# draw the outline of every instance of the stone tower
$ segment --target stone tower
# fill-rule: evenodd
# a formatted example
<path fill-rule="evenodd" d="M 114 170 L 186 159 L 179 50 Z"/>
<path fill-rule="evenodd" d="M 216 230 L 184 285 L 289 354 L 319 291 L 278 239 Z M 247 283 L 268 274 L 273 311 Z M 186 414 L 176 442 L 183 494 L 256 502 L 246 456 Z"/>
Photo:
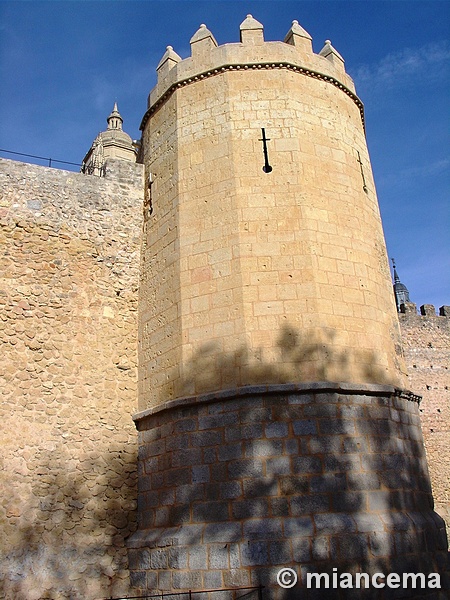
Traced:
<path fill-rule="evenodd" d="M 169 45 L 157 68 L 158 78 L 142 122 L 142 154 L 146 172 L 146 199 L 141 281 L 139 348 L 140 358 L 140 413 L 135 417 L 140 443 L 139 529 L 128 542 L 132 582 L 136 589 L 169 592 L 265 584 L 268 598 L 295 596 L 299 587 L 286 591 L 277 585 L 276 574 L 283 565 L 296 569 L 305 599 L 307 571 L 363 571 L 372 572 L 439 571 L 445 558 L 446 539 L 443 521 L 434 513 L 418 413 L 418 398 L 407 392 L 398 323 L 378 205 L 365 138 L 363 108 L 340 55 L 328 40 L 319 54 L 313 53 L 310 35 L 295 21 L 282 42 L 264 42 L 263 26 L 249 14 L 240 27 L 240 42 L 220 46 L 204 24 L 191 39 L 191 57 L 182 60 Z"/>
<path fill-rule="evenodd" d="M 399 311 L 400 313 L 402 304 L 405 304 L 410 302 L 409 292 L 406 286 L 401 282 L 397 272 L 395 263 L 393 260 L 394 282 L 393 287 L 395 300 L 398 313 Z"/>

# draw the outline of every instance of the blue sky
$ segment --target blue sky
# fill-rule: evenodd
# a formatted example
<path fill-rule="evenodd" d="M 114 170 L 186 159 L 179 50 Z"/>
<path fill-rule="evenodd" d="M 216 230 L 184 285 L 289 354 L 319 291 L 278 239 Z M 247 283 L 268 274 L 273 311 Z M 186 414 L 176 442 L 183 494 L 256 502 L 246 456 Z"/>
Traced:
<path fill-rule="evenodd" d="M 189 55 L 189 40 L 202 22 L 206 23 L 220 44 L 239 41 L 239 25 L 249 12 L 265 25 L 265 40 L 283 40 L 294 18 L 312 35 L 314 50 L 318 53 L 328 38 L 345 59 L 347 70 L 355 81 L 357 92 L 365 105 L 368 142 L 383 220 L 389 256 L 395 257 L 399 274 L 417 305 L 431 303 L 438 307 L 450 303 L 450 206 L 449 200 L 450 140 L 450 4 L 447 0 L 429 2 L 400 0 L 383 1 L 357 0 L 276 1 L 190 1 L 150 0 L 132 1 L 0 1 L 0 148 L 80 163 L 98 132 L 106 128 L 106 119 L 116 99 L 124 121 L 124 129 L 134 138 L 140 138 L 139 126 L 146 107 L 147 95 L 155 83 L 155 68 L 169 43 L 184 58 Z M 13 157 L 1 152 L 0 156 Z"/>

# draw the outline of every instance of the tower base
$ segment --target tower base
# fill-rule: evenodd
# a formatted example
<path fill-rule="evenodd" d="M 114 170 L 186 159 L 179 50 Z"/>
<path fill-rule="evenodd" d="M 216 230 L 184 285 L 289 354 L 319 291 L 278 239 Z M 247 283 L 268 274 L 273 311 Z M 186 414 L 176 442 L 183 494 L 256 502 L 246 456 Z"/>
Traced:
<path fill-rule="evenodd" d="M 139 438 L 139 467 L 138 530 L 128 541 L 132 587 L 150 594 L 264 585 L 264 598 L 354 598 L 420 598 L 439 598 L 447 588 L 447 539 L 443 520 L 434 511 L 418 411 L 418 398 L 388 386 L 316 383 L 256 386 L 171 401 L 161 408 L 144 411 L 135 417 Z M 281 587 L 277 582 L 277 575 L 284 566 L 294 570 L 299 580 L 291 589 Z M 354 586 L 341 588 L 343 573 L 352 576 L 359 572 L 369 574 L 369 588 L 355 589 L 356 580 L 343 577 Z M 389 587 L 388 574 L 398 573 L 400 586 Z M 418 577 L 403 579 L 403 573 L 423 573 L 425 579 Z M 325 574 L 320 579 L 307 573 Z"/>

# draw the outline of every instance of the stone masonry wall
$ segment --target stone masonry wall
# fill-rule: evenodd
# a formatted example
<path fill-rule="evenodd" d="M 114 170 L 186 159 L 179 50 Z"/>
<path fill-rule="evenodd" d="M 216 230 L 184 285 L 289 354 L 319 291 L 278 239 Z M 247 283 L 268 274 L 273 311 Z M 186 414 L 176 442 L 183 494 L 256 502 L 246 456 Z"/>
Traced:
<path fill-rule="evenodd" d="M 399 315 L 405 358 L 408 368 L 410 389 L 422 396 L 420 411 L 422 427 L 435 503 L 435 510 L 446 520 L 448 532 L 450 530 L 450 382 L 449 367 L 450 345 L 450 307 L 441 307 L 439 317 L 432 305 L 421 306 L 421 314 L 419 315 L 414 304 L 408 304 Z"/>
<path fill-rule="evenodd" d="M 161 409 L 149 409 L 136 417 L 139 434 L 139 530 L 129 539 L 131 579 L 136 589 L 156 593 L 264 584 L 265 599 L 322 598 L 315 590 L 304 589 L 307 571 L 330 572 L 333 566 L 340 572 L 441 572 L 443 591 L 448 589 L 445 581 L 446 539 L 444 522 L 432 510 L 432 500 L 416 398 L 399 397 L 390 386 L 356 386 L 321 383 L 259 386 L 172 401 Z M 443 598 L 432 590 L 403 590 L 377 590 L 376 598 Z M 299 585 L 289 591 L 276 585 L 276 574 L 282 566 L 298 570 Z M 375 598 L 372 590 L 358 590 L 355 596 L 327 590 L 327 598 Z"/>
<path fill-rule="evenodd" d="M 0 373 L 2 393 L 0 420 L 2 431 L 0 487 L 5 491 L 0 509 L 1 598 L 20 600 L 47 598 L 90 599 L 127 593 L 128 587 L 127 557 L 123 540 L 135 529 L 137 435 L 130 416 L 136 409 L 136 317 L 142 207 L 142 166 L 110 160 L 104 179 L 0 159 L 0 237 L 2 278 L 0 284 Z"/>
<path fill-rule="evenodd" d="M 136 464 L 137 443 L 130 415 L 136 411 L 136 316 L 142 195 L 141 166 L 110 161 L 106 178 L 102 179 L 0 159 L 0 241 L 2 249 L 2 278 L 0 288 L 0 326 L 2 403 L 0 413 L 2 427 L 1 488 L 8 491 L 0 509 L 0 526 L 2 530 L 0 597 L 9 599 L 58 598 L 88 598 L 124 594 L 129 591 L 125 538 L 135 530 Z M 448 355 L 450 340 L 448 312 L 437 317 L 433 308 L 425 305 L 420 316 L 412 308 L 399 316 L 409 377 L 408 387 L 423 396 L 420 411 L 436 509 L 449 522 L 449 436 Z M 232 574 L 216 573 L 225 560 L 217 556 L 208 583 L 231 581 Z M 168 511 L 175 512 L 170 503 L 148 509 L 149 518 L 167 519 Z M 185 554 L 180 550 L 178 581 L 187 579 Z M 194 477 L 204 478 L 210 466 L 199 466 Z M 279 463 L 281 470 L 286 459 L 268 457 L 269 465 Z M 265 450 L 257 440 L 251 447 L 260 453 Z M 259 509 L 271 499 L 251 502 Z M 217 485 L 233 490 L 235 481 Z M 140 573 L 135 572 L 134 582 L 139 584 Z M 308 547 L 315 557 L 320 550 Z M 198 490 L 207 483 L 198 481 Z"/>
<path fill-rule="evenodd" d="M 301 32 L 291 30 L 294 43 L 264 42 L 263 26 L 249 16 L 241 26 L 241 43 L 219 46 L 204 24 L 191 39 L 191 56 L 183 60 L 168 47 L 158 66 L 158 83 L 151 93 L 142 124 L 142 159 L 145 164 L 149 208 L 144 229 L 139 308 L 139 414 L 135 417 L 139 434 L 138 529 L 128 540 L 132 587 L 144 593 L 164 593 L 233 586 L 267 584 L 267 599 L 288 599 L 275 583 L 275 565 L 305 569 L 331 569 L 388 572 L 445 570 L 446 550 L 445 523 L 434 511 L 420 423 L 418 399 L 406 392 L 406 373 L 384 239 L 363 126 L 362 107 L 341 61 L 315 55 Z M 263 168 L 262 128 L 267 133 L 271 172 Z M 431 591 L 420 592 L 416 597 L 438 597 Z"/>
<path fill-rule="evenodd" d="M 158 77 L 143 124 L 143 158 L 147 176 L 151 176 L 152 209 L 143 243 L 143 268 L 140 291 L 140 352 L 139 403 L 141 411 L 175 398 L 246 385 L 300 381 L 337 381 L 390 384 L 402 387 L 403 371 L 399 330 L 377 200 L 358 99 L 343 89 L 344 72 L 329 72 L 330 61 L 310 51 L 307 57 L 298 48 L 283 42 L 263 42 L 261 28 L 259 46 L 244 43 L 216 46 L 206 31 L 191 39 L 191 55 Z M 270 139 L 268 149 L 273 172 L 263 172 L 262 127 Z"/>

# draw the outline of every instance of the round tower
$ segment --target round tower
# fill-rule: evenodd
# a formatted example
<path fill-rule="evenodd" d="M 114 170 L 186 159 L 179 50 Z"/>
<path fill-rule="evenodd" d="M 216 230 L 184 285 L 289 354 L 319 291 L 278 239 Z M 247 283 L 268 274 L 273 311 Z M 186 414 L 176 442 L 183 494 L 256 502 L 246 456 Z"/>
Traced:
<path fill-rule="evenodd" d="M 142 125 L 142 149 L 147 181 L 140 307 L 140 413 L 135 418 L 140 437 L 141 459 L 138 533 L 130 540 L 130 562 L 136 587 L 164 592 L 265 584 L 271 597 L 289 593 L 278 586 L 276 574 L 282 566 L 292 566 L 306 595 L 306 571 L 389 569 L 393 559 L 400 571 L 412 560 L 428 569 L 444 544 L 444 526 L 434 514 L 418 414 L 418 398 L 404 391 L 405 370 L 382 227 L 365 137 L 363 108 L 341 58 L 328 39 L 319 54 L 313 53 L 310 35 L 294 20 L 284 42 L 264 42 L 263 26 L 249 14 L 240 27 L 240 42 L 220 46 L 204 24 L 191 39 L 191 56 L 182 60 L 169 45 L 157 68 L 158 82 L 150 94 Z M 429 551 L 418 550 L 426 531 L 430 536 Z"/>
<path fill-rule="evenodd" d="M 141 408 L 153 407 L 177 397 L 257 383 L 332 381 L 402 385 L 404 369 L 400 349 L 399 332 L 380 217 L 364 133 L 363 108 L 341 58 L 328 40 L 319 55 L 313 54 L 309 35 L 294 22 L 285 42 L 264 42 L 262 26 L 249 16 L 241 25 L 241 43 L 218 46 L 211 32 L 203 24 L 191 40 L 192 56 L 182 62 L 170 47 L 158 66 L 158 84 L 149 97 L 149 106 L 142 123 L 146 175 L 151 176 L 152 215 L 147 224 L 145 253 L 152 257 L 145 276 L 142 319 Z M 272 171 L 265 173 L 265 149 Z"/>

